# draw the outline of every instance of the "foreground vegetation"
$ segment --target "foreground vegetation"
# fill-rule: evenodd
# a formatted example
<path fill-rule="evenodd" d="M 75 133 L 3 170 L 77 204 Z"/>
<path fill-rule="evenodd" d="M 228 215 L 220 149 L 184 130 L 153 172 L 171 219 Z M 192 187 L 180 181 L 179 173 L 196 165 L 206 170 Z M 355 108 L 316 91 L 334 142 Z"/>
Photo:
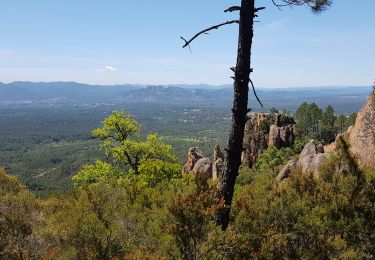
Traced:
<path fill-rule="evenodd" d="M 180 165 L 173 154 L 171 146 L 164 143 L 161 138 L 153 135 L 144 138 L 140 133 L 138 123 L 130 116 L 122 112 L 116 112 L 106 119 L 93 133 L 102 140 L 102 147 L 108 159 L 85 166 L 73 179 L 75 188 L 69 193 L 38 198 L 15 178 L 0 170 L 0 259 L 110 259 L 114 258 L 139 259 L 247 259 L 255 258 L 268 259 L 288 258 L 293 259 L 370 259 L 375 253 L 375 169 L 361 170 L 349 153 L 346 142 L 340 139 L 337 152 L 333 154 L 324 166 L 319 178 L 303 174 L 297 169 L 288 180 L 280 182 L 276 181 L 277 170 L 294 154 L 293 149 L 277 150 L 272 146 L 262 155 L 253 169 L 242 168 L 235 189 L 235 197 L 228 229 L 223 231 L 215 225 L 217 210 L 223 203 L 217 199 L 216 183 L 203 176 L 181 174 Z"/>
<path fill-rule="evenodd" d="M 295 172 L 289 180 L 280 183 L 275 181 L 274 172 L 260 171 L 249 172 L 243 169 L 239 182 L 236 187 L 236 196 L 229 228 L 224 232 L 217 228 L 214 223 L 217 204 L 214 184 L 188 176 L 164 182 L 151 187 L 146 185 L 133 175 L 122 178 L 115 177 L 76 189 L 71 194 L 60 197 L 51 197 L 47 199 L 38 199 L 14 178 L 1 171 L 0 224 L 0 249 L 2 258 L 10 259 L 15 258 L 78 259 L 109 259 L 113 257 L 125 257 L 129 259 L 161 258 L 210 259 L 289 258 L 325 259 L 329 258 L 344 259 L 370 258 L 375 252 L 374 243 L 375 219 L 375 170 L 370 170 L 363 172 L 356 167 L 343 149 L 339 163 L 348 169 L 343 172 L 336 172 L 338 160 L 331 159 L 319 179 Z"/>

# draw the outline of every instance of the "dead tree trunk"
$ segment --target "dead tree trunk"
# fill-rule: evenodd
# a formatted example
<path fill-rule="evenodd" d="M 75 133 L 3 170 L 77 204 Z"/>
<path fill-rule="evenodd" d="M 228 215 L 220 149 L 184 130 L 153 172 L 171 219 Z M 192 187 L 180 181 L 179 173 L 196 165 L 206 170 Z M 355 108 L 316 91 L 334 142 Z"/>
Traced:
<path fill-rule="evenodd" d="M 226 229 L 229 223 L 230 212 L 234 190 L 235 183 L 241 163 L 241 155 L 243 148 L 244 129 L 246 122 L 246 117 L 248 110 L 248 97 L 251 68 L 251 53 L 253 34 L 253 30 L 254 18 L 257 10 L 255 8 L 255 0 L 242 0 L 241 3 L 239 29 L 237 61 L 236 67 L 233 69 L 235 74 L 234 81 L 234 98 L 232 112 L 232 120 L 230 133 L 228 141 L 228 148 L 224 164 L 223 176 L 219 186 L 220 197 L 224 199 L 224 206 L 220 209 L 218 217 L 218 224 L 221 225 L 222 229 Z"/>
<path fill-rule="evenodd" d="M 248 110 L 248 99 L 249 83 L 251 84 L 256 98 L 262 107 L 262 105 L 256 93 L 254 85 L 250 79 L 251 67 L 251 51 L 252 47 L 254 19 L 258 11 L 265 9 L 265 7 L 255 8 L 255 0 L 241 0 L 241 6 L 232 6 L 224 11 L 229 12 L 240 11 L 240 19 L 228 21 L 208 28 L 198 33 L 188 40 L 182 37 L 181 38 L 185 43 L 182 47 L 190 47 L 191 42 L 201 35 L 207 34 L 208 32 L 229 24 L 239 24 L 239 34 L 237 60 L 236 68 L 231 69 L 235 72 L 234 83 L 234 99 L 232 111 L 232 121 L 230 134 L 228 142 L 228 147 L 224 164 L 223 176 L 219 185 L 219 195 L 220 199 L 224 199 L 224 205 L 219 211 L 217 222 L 225 230 L 229 223 L 230 211 L 233 197 L 235 181 L 238 175 L 238 171 L 241 164 L 241 155 L 243 148 L 243 144 L 244 130 L 246 122 L 246 117 Z M 318 13 L 323 11 L 331 5 L 331 0 L 280 0 L 281 4 L 276 0 L 270 0 L 280 9 L 286 6 L 300 6 L 305 5 L 309 7 L 313 12 Z"/>

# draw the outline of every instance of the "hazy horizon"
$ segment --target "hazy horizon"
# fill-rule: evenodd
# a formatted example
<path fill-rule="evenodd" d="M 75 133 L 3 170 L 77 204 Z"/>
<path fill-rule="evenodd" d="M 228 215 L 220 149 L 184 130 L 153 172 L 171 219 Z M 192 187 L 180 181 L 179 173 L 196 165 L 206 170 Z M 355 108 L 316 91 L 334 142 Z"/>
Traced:
<path fill-rule="evenodd" d="M 133 84 L 129 83 L 107 84 L 93 84 L 85 82 L 69 81 L 27 81 L 29 80 L 21 81 L 17 80 L 8 82 L 2 81 L 0 79 L 0 84 L 4 84 L 9 85 L 7 84 L 23 83 L 42 84 L 65 83 L 72 83 L 84 85 L 95 86 L 104 86 L 102 87 L 111 86 L 134 86 L 145 87 L 152 86 L 175 87 L 193 87 L 198 86 L 218 89 L 222 88 L 231 87 L 233 84 L 213 84 L 201 83 L 191 84 L 185 83 L 163 84 L 152 84 L 154 83 L 147 84 L 143 84 L 137 83 Z M 257 86 L 257 89 L 298 89 L 321 88 L 370 88 L 372 84 L 366 85 L 362 85 L 356 84 L 358 85 L 326 85 L 304 86 L 280 86 L 276 87 L 264 86 Z"/>

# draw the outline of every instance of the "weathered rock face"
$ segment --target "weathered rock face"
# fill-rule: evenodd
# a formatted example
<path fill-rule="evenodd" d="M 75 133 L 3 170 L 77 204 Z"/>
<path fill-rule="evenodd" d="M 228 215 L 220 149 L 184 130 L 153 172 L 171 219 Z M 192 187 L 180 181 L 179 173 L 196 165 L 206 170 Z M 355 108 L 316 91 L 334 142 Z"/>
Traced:
<path fill-rule="evenodd" d="M 199 176 L 200 179 L 207 179 L 212 177 L 212 163 L 210 159 L 206 157 L 199 159 L 194 166 L 193 170 L 191 171 L 195 176 Z"/>
<path fill-rule="evenodd" d="M 222 174 L 223 170 L 224 162 L 224 155 L 221 151 L 220 147 L 218 146 L 219 145 L 215 146 L 213 157 L 212 172 L 212 177 L 214 180 L 219 179 L 221 179 Z"/>
<path fill-rule="evenodd" d="M 189 148 L 188 155 L 188 159 L 186 163 L 183 168 L 183 173 L 187 174 L 190 173 L 194 175 L 195 177 L 199 177 L 199 179 L 205 179 L 212 178 L 217 179 L 221 177 L 223 169 L 224 155 L 221 151 L 220 147 L 217 145 L 214 150 L 212 158 L 213 159 L 211 162 L 211 158 L 205 157 L 201 151 L 197 147 L 193 147 Z"/>
<path fill-rule="evenodd" d="M 298 166 L 298 160 L 290 160 L 285 166 L 279 173 L 276 180 L 281 181 L 289 177 L 292 171 L 296 169 Z"/>
<path fill-rule="evenodd" d="M 284 147 L 288 147 L 292 145 L 291 140 L 295 133 L 294 132 L 294 127 L 293 125 L 283 126 L 278 126 L 275 124 L 270 126 L 270 128 L 268 146 L 274 145 L 276 148 L 280 149 Z"/>
<path fill-rule="evenodd" d="M 361 167 L 373 166 L 375 163 L 375 97 L 372 93 L 368 98 L 365 104 L 358 114 L 354 127 L 350 130 L 349 135 L 350 152 L 357 157 L 358 163 Z"/>
<path fill-rule="evenodd" d="M 312 140 L 306 144 L 303 150 L 299 156 L 298 160 L 293 160 L 289 161 L 285 167 L 280 171 L 276 179 L 280 181 L 289 177 L 290 173 L 296 169 L 301 168 L 303 174 L 308 174 L 312 173 L 316 176 L 319 176 L 320 168 L 323 164 L 326 159 L 330 154 L 320 152 L 322 148 L 318 147 L 314 144 L 314 140 Z"/>
<path fill-rule="evenodd" d="M 360 167 L 366 167 L 375 165 L 375 98 L 374 94 L 371 94 L 366 101 L 364 105 L 358 114 L 356 120 L 355 125 L 350 127 L 346 132 L 337 136 L 335 142 L 331 143 L 331 144 L 324 147 L 324 153 L 332 153 L 336 151 L 336 144 L 341 137 L 350 145 L 349 151 L 355 156 Z"/>
<path fill-rule="evenodd" d="M 186 164 L 184 165 L 183 169 L 183 173 L 187 173 L 192 172 L 194 167 L 198 160 L 202 159 L 204 157 L 202 151 L 201 151 L 196 147 L 190 147 L 188 151 L 188 160 Z"/>
<path fill-rule="evenodd" d="M 270 116 L 266 115 L 262 113 L 252 114 L 248 119 L 247 123 L 245 127 L 244 144 L 244 150 L 242 156 L 242 162 L 247 164 L 251 168 L 255 162 L 260 154 L 268 147 L 268 132 L 263 128 L 265 124 L 271 120 Z"/>
<path fill-rule="evenodd" d="M 251 168 L 261 153 L 270 146 L 273 145 L 279 149 L 291 146 L 294 138 L 295 132 L 295 123 L 287 124 L 282 122 L 281 118 L 281 114 L 276 115 L 265 114 L 263 113 L 251 114 L 245 128 L 244 147 L 244 151 L 242 157 L 242 162 L 247 164 Z"/>

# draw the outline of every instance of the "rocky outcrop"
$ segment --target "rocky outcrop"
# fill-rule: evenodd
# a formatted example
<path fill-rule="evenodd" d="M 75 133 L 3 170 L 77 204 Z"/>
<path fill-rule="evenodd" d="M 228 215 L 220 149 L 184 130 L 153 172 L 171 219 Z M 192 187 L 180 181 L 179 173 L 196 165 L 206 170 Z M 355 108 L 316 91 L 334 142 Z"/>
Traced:
<path fill-rule="evenodd" d="M 365 104 L 358 114 L 356 120 L 355 124 L 348 134 L 349 136 L 348 140 L 350 145 L 349 151 L 357 158 L 358 163 L 361 167 L 374 166 L 375 162 L 375 95 L 373 94 L 368 97 L 368 98 Z"/>
<path fill-rule="evenodd" d="M 280 149 L 284 147 L 288 147 L 292 145 L 291 137 L 294 136 L 294 126 L 285 126 L 279 127 L 276 125 L 271 125 L 270 128 L 268 146 L 274 145 L 276 148 Z"/>
<path fill-rule="evenodd" d="M 221 150 L 219 146 L 215 146 L 215 147 L 212 159 L 204 156 L 202 152 L 197 147 L 193 147 L 189 148 L 188 153 L 188 159 L 186 163 L 183 168 L 183 173 L 187 174 L 190 173 L 195 176 L 199 176 L 199 178 L 208 179 L 206 178 L 220 179 L 222 175 L 223 168 L 224 162 L 224 155 Z"/>
<path fill-rule="evenodd" d="M 245 127 L 244 146 L 244 151 L 242 155 L 242 162 L 246 164 L 251 168 L 263 151 L 272 145 L 279 149 L 291 146 L 295 135 L 295 125 L 294 120 L 285 121 L 286 115 L 280 114 L 275 115 L 260 113 L 254 113 L 249 115 L 248 121 Z"/>
<path fill-rule="evenodd" d="M 303 150 L 300 154 L 298 160 L 293 160 L 289 161 L 285 167 L 280 171 L 276 179 L 280 181 L 289 177 L 291 172 L 300 167 L 302 174 L 314 174 L 314 176 L 319 176 L 320 168 L 323 164 L 327 157 L 328 158 L 329 154 L 320 152 L 322 149 L 322 147 L 317 146 L 314 144 L 314 140 L 312 140 L 306 144 Z"/>
<path fill-rule="evenodd" d="M 219 145 L 215 146 L 213 157 L 212 172 L 212 177 L 214 180 L 219 179 L 221 179 L 222 174 L 223 170 L 224 162 L 224 155 L 221 150 Z"/>
<path fill-rule="evenodd" d="M 206 157 L 199 159 L 194 166 L 193 170 L 191 172 L 197 177 L 198 175 L 200 179 L 207 179 L 212 177 L 212 163 L 210 159 Z"/>
<path fill-rule="evenodd" d="M 358 114 L 354 126 L 349 127 L 349 129 L 345 133 L 337 135 L 335 142 L 331 143 L 331 144 L 324 147 L 324 153 L 332 153 L 336 151 L 336 145 L 339 139 L 341 138 L 349 143 L 349 150 L 351 154 L 355 157 L 357 161 L 359 166 L 363 168 L 375 165 L 375 97 L 374 93 L 369 96 L 364 105 Z"/>
<path fill-rule="evenodd" d="M 298 166 L 298 160 L 297 160 L 293 159 L 295 160 L 290 160 L 285 166 L 279 173 L 276 180 L 281 181 L 289 177 L 292 171 L 294 171 Z"/>
<path fill-rule="evenodd" d="M 184 165 L 183 169 L 183 173 L 188 173 L 192 172 L 194 167 L 198 160 L 202 159 L 204 156 L 202 152 L 196 147 L 190 147 L 188 151 L 188 160 L 186 164 Z"/>

